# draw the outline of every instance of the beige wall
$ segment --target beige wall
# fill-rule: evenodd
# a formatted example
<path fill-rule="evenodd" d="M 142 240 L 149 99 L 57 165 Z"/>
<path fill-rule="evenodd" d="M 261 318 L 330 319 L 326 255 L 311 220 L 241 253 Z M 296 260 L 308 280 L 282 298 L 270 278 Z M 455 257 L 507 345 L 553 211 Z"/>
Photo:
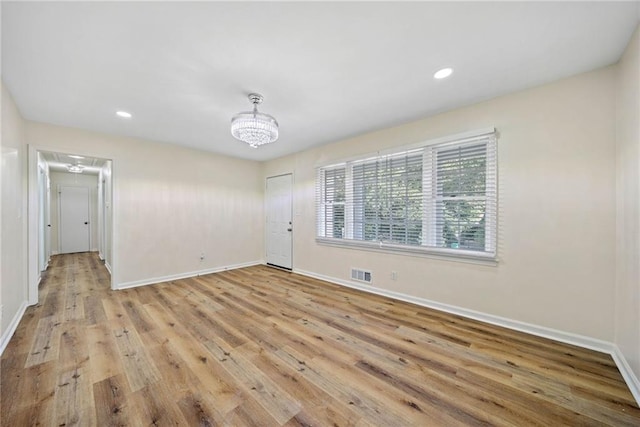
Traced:
<path fill-rule="evenodd" d="M 263 247 L 262 200 L 263 187 L 259 164 L 255 162 L 230 158 L 176 146 L 130 138 L 124 138 L 39 123 L 26 122 L 26 139 L 38 149 L 56 152 L 72 153 L 113 160 L 113 219 L 114 223 L 113 266 L 115 287 L 152 279 L 262 260 Z M 200 261 L 201 252 L 205 255 L 204 261 Z"/>
<path fill-rule="evenodd" d="M 615 341 L 637 377 L 640 378 L 640 171 L 640 26 L 632 38 L 618 67 L 616 100 L 617 122 L 616 130 L 617 172 L 617 253 L 615 319 Z"/>
<path fill-rule="evenodd" d="M 79 174 L 64 172 L 50 172 L 51 186 L 51 249 L 54 254 L 59 253 L 60 249 L 59 222 L 59 190 L 60 186 L 85 187 L 89 189 L 90 201 L 90 216 L 89 220 L 90 224 L 90 251 L 97 251 L 98 241 L 98 175 Z"/>
<path fill-rule="evenodd" d="M 272 161 L 264 164 L 264 177 L 293 171 L 295 182 L 294 205 L 294 268 L 347 281 L 351 266 L 372 270 L 375 287 L 507 318 L 609 341 L 613 340 L 615 225 L 615 172 L 614 67 L 608 67 L 551 84 L 403 125 L 364 135 Z M 315 243 L 315 167 L 325 162 L 495 125 L 499 133 L 499 263 L 497 267 L 324 246 Z M 396 281 L 390 280 L 391 270 L 399 273 Z"/>
<path fill-rule="evenodd" d="M 0 270 L 0 305 L 2 309 L 2 315 L 0 321 L 0 337 L 7 338 L 5 334 L 19 312 L 22 305 L 26 303 L 27 295 L 26 265 L 27 235 L 27 164 L 26 160 L 27 152 L 23 126 L 23 120 L 10 94 L 4 85 L 0 83 L 2 98 L 1 111 L 2 115 L 1 128 L 1 163 L 0 167 L 1 191 Z"/>

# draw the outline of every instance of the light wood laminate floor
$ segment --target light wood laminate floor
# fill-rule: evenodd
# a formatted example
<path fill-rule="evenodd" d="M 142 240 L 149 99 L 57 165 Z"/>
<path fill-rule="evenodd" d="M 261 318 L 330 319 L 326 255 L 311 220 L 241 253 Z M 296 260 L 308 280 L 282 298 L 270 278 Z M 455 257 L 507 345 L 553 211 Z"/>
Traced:
<path fill-rule="evenodd" d="M 40 286 L 40 304 L 28 309 L 1 359 L 2 426 L 137 426 L 160 425 L 199 426 L 222 425 L 386 426 L 527 425 L 640 425 L 640 411 L 610 356 L 350 289 L 263 266 L 253 267 L 120 291 L 109 291 L 109 275 L 95 254 L 56 255 Z"/>

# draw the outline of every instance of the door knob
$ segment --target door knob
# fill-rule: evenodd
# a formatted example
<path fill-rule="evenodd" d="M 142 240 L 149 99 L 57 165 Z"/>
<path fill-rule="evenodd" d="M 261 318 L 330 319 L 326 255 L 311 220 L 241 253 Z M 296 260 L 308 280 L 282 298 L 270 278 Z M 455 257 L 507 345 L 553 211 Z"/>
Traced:
<path fill-rule="evenodd" d="M 292 228 L 287 228 L 287 231 L 291 232 L 292 230 Z"/>

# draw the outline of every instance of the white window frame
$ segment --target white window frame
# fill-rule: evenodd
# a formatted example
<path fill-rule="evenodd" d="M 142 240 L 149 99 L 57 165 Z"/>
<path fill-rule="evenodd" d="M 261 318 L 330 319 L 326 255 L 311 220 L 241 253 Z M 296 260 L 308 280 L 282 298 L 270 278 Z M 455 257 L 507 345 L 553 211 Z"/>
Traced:
<path fill-rule="evenodd" d="M 370 155 L 347 159 L 330 165 L 318 167 L 317 184 L 317 222 L 316 243 L 327 245 L 428 257 L 442 259 L 450 259 L 492 265 L 497 264 L 497 234 L 498 192 L 496 131 L 494 127 L 445 137 L 380 152 L 374 156 Z M 353 191 L 345 191 L 345 230 L 343 238 L 325 237 L 325 222 L 320 220 L 326 212 L 321 202 L 324 198 L 324 170 L 339 168 L 345 168 L 345 190 L 353 185 L 352 171 L 354 162 L 359 163 L 385 156 L 423 149 L 422 185 L 423 199 L 423 223 L 422 227 L 423 245 L 406 245 L 380 241 L 353 240 L 354 231 L 352 226 L 353 222 Z M 487 141 L 486 163 L 487 167 L 486 181 L 485 234 L 485 251 L 446 248 L 436 246 L 437 235 L 435 226 L 436 202 L 434 183 L 435 179 L 435 150 L 449 146 L 471 143 L 475 141 Z"/>

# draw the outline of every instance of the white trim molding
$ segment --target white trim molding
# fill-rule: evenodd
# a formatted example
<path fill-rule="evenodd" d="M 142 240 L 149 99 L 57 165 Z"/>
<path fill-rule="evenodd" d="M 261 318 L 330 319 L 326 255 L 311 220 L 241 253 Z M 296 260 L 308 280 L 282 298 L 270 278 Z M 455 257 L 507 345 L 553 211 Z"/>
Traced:
<path fill-rule="evenodd" d="M 8 344 L 11 338 L 15 332 L 28 306 L 28 301 L 23 301 L 20 307 L 8 326 L 5 332 L 0 339 L 0 356 L 2 355 Z"/>
<path fill-rule="evenodd" d="M 640 380 L 635 374 L 617 345 L 612 345 L 611 355 L 625 381 L 639 406 L 640 406 Z"/>
<path fill-rule="evenodd" d="M 395 245 L 390 243 L 378 241 L 364 241 L 336 238 L 316 237 L 316 243 L 322 245 L 338 247 L 349 249 L 355 249 L 373 252 L 402 254 L 408 256 L 421 257 L 445 261 L 458 262 L 463 262 L 471 264 L 489 266 L 498 266 L 498 261 L 497 256 L 478 253 L 474 255 L 473 251 L 468 251 L 442 248 L 437 250 L 423 246 Z"/>
<path fill-rule="evenodd" d="M 140 280 L 121 283 L 115 286 L 114 290 L 119 290 L 143 286 L 177 280 L 225 271 L 248 267 L 258 265 L 264 264 L 264 261 L 260 260 L 258 261 L 253 261 L 225 266 L 217 267 L 208 269 L 182 273 L 171 275 Z"/>
<path fill-rule="evenodd" d="M 377 288 L 370 285 L 359 284 L 351 281 L 332 277 L 300 269 L 294 269 L 293 272 L 302 275 L 339 285 L 386 297 L 453 314 L 514 330 L 549 339 L 608 354 L 612 357 L 637 403 L 640 405 L 640 383 L 618 347 L 613 343 L 577 334 L 567 332 L 480 312 L 388 290 Z"/>

